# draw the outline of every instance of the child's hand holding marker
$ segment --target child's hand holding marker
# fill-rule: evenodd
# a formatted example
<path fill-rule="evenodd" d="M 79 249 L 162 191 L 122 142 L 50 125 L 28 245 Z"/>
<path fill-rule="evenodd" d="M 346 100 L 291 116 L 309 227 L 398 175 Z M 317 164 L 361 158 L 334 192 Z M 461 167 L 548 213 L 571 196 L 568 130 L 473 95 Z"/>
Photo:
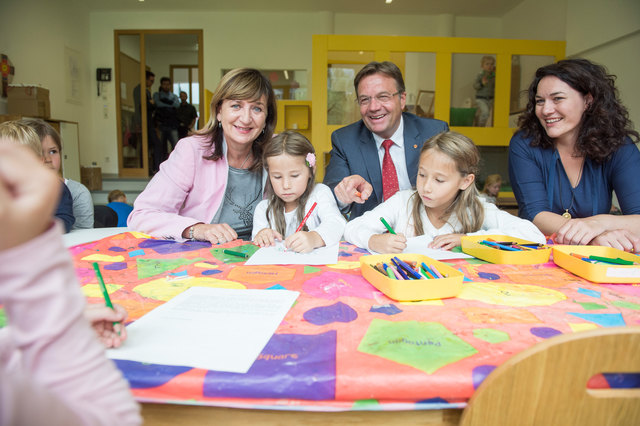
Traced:
<path fill-rule="evenodd" d="M 381 217 L 380 219 L 383 224 L 390 233 L 378 234 L 372 235 L 369 240 L 369 248 L 379 253 L 399 253 L 403 252 L 407 245 L 407 238 L 402 234 L 396 234 L 392 227 L 387 223 L 385 219 Z"/>
<path fill-rule="evenodd" d="M 282 241 L 283 239 L 282 235 L 276 231 L 270 228 L 264 228 L 255 235 L 254 242 L 257 245 L 262 248 L 266 247 L 270 247 L 275 245 L 277 241 Z"/>

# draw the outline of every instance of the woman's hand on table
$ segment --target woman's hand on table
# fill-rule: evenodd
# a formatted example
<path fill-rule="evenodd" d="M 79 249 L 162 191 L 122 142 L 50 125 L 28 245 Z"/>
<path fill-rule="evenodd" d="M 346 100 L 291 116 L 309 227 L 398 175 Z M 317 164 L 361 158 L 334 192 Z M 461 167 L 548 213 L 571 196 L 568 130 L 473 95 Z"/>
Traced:
<path fill-rule="evenodd" d="M 237 239 L 237 234 L 230 225 L 225 223 L 215 224 L 207 224 L 202 223 L 194 225 L 193 234 L 194 239 L 201 241 L 208 241 L 212 244 L 223 244 Z M 188 227 L 183 234 L 183 238 L 185 232 L 188 233 Z"/>
<path fill-rule="evenodd" d="M 99 304 L 89 304 L 85 307 L 84 314 L 85 318 L 88 320 L 100 341 L 107 348 L 117 348 L 127 339 L 126 329 L 123 324 L 128 315 L 126 310 L 121 306 L 117 304 L 113 304 L 114 308 L 112 309 L 106 306 Z"/>
<path fill-rule="evenodd" d="M 254 243 L 260 247 L 267 247 L 274 246 L 277 241 L 282 241 L 283 239 L 282 235 L 276 231 L 270 228 L 264 228 L 257 233 L 254 239 Z"/>
<path fill-rule="evenodd" d="M 588 244 L 597 237 L 607 231 L 606 225 L 602 219 L 603 215 L 591 216 L 593 217 L 571 219 L 566 222 L 559 228 L 554 239 L 555 243 L 559 244 L 574 245 L 586 245 Z"/>
<path fill-rule="evenodd" d="M 607 231 L 599 235 L 590 242 L 590 245 L 595 245 L 611 247 L 628 252 L 640 253 L 640 237 L 627 230 L 620 229 L 618 230 Z"/>
<path fill-rule="evenodd" d="M 456 247 L 461 245 L 461 237 L 466 234 L 453 234 L 448 234 L 436 236 L 428 245 L 429 248 L 446 250 L 450 250 Z"/>
<path fill-rule="evenodd" d="M 376 234 L 371 236 L 368 243 L 370 249 L 379 253 L 402 253 L 406 247 L 407 238 L 402 234 L 394 234 L 386 233 L 384 234 Z"/>

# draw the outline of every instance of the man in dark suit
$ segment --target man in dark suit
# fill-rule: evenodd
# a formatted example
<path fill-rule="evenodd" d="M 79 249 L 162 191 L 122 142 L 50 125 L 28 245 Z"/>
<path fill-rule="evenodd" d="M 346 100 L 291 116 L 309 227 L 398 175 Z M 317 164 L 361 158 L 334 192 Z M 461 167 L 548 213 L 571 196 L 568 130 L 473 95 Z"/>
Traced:
<path fill-rule="evenodd" d="M 448 130 L 448 125 L 443 121 L 418 117 L 412 114 L 402 112 L 405 106 L 406 96 L 403 78 L 400 70 L 394 63 L 387 62 L 370 62 L 355 76 L 354 84 L 362 120 L 333 132 L 331 156 L 323 182 L 332 189 L 342 212 L 348 213 L 350 218 L 354 218 L 375 207 L 398 190 L 410 189 L 415 186 L 420 151 L 424 142 L 432 136 Z"/>

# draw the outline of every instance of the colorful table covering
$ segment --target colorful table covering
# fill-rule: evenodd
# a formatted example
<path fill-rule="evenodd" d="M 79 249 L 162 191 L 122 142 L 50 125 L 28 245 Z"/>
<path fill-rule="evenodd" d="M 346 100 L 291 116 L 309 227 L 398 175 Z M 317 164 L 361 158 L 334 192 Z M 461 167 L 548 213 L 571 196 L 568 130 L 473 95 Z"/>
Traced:
<path fill-rule="evenodd" d="M 223 253 L 223 247 L 252 254 L 258 247 L 238 241 L 222 246 L 201 242 L 178 242 L 152 239 L 142 234 L 128 232 L 71 248 L 82 289 L 91 302 L 103 303 L 91 263 L 98 261 L 113 301 L 126 307 L 133 321 L 191 286 L 258 289 L 283 288 L 300 292 L 300 296 L 258 359 L 246 375 L 115 360 L 139 401 L 242 407 L 305 410 L 414 409 L 463 407 L 476 388 L 493 369 L 518 352 L 552 336 L 600 327 L 640 324 L 640 289 L 638 285 L 595 285 L 558 267 L 552 262 L 536 265 L 496 265 L 473 259 L 445 262 L 464 272 L 465 280 L 460 297 L 440 300 L 404 303 L 391 300 L 368 283 L 360 273 L 359 257 L 367 252 L 347 243 L 341 243 L 338 264 L 322 266 L 286 265 L 245 266 L 243 258 Z"/>

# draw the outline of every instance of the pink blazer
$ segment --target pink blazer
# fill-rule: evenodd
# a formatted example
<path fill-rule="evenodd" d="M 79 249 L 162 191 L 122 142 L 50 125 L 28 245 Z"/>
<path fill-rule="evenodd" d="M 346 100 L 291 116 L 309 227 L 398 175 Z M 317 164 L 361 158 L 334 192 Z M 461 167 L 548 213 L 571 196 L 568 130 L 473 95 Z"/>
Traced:
<path fill-rule="evenodd" d="M 209 154 L 211 150 L 205 146 L 205 138 L 197 135 L 180 140 L 167 160 L 161 164 L 159 172 L 154 176 L 145 189 L 136 199 L 133 212 L 129 216 L 127 224 L 131 229 L 161 238 L 183 241 L 182 232 L 195 223 L 210 223 L 223 203 L 228 177 L 228 164 L 225 155 L 218 161 L 207 160 L 202 157 Z M 263 189 L 267 174 L 263 173 Z"/>

